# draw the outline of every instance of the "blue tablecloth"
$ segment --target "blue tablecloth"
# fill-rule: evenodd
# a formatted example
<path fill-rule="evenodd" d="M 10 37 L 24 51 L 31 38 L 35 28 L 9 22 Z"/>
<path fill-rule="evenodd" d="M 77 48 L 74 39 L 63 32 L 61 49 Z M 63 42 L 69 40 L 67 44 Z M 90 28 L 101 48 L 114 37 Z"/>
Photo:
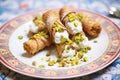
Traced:
<path fill-rule="evenodd" d="M 61 7 L 65 5 L 69 5 L 74 6 L 78 8 L 94 11 L 95 12 L 103 15 L 108 16 L 108 10 L 110 6 L 114 6 L 119 8 L 120 10 L 120 0 L 0 0 L 0 26 L 1 26 L 8 21 L 13 18 L 21 14 L 31 11 L 43 9 L 50 8 L 57 8 Z M 105 68 L 95 73 L 85 76 L 79 78 L 69 79 L 70 80 L 120 80 L 120 55 L 112 64 Z M 38 79 L 34 78 L 19 74 L 10 70 L 0 63 L 0 80 L 41 80 L 43 79 Z M 120 26 L 120 19 L 114 18 L 108 17 L 119 26 Z"/>

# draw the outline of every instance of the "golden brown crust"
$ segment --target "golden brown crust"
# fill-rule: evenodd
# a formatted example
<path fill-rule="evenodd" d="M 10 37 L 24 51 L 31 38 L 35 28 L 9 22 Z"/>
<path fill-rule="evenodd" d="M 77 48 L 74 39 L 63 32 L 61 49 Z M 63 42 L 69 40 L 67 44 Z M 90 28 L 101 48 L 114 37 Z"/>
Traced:
<path fill-rule="evenodd" d="M 60 57 L 62 56 L 62 53 L 65 48 L 65 44 L 58 44 L 56 45 L 57 49 L 59 58 Z"/>
<path fill-rule="evenodd" d="M 68 6 L 63 6 L 65 7 L 61 8 L 59 13 L 60 15 L 60 19 L 63 20 L 66 15 L 72 12 L 73 12 L 75 11 Z"/>
<path fill-rule="evenodd" d="M 46 47 L 51 45 L 52 44 L 52 40 L 50 39 L 51 38 L 47 39 L 44 37 L 33 37 L 31 38 L 27 41 L 23 43 L 24 51 L 25 49 L 28 53 L 33 54 L 34 54 Z"/>
<path fill-rule="evenodd" d="M 55 22 L 53 21 L 60 20 L 58 12 L 54 10 L 50 10 L 46 12 L 43 14 L 43 20 L 46 24 L 48 26 L 52 26 L 49 24 L 53 24 Z"/>
<path fill-rule="evenodd" d="M 93 19 L 89 17 L 88 18 L 84 18 L 81 20 L 83 27 L 84 32 L 90 36 L 91 37 L 97 37 L 100 33 L 102 28 L 101 27 L 99 23 Z"/>
<path fill-rule="evenodd" d="M 54 37 L 56 30 L 54 29 L 52 29 L 52 25 L 56 22 L 57 22 L 57 24 L 61 25 L 62 28 L 66 30 L 66 29 L 62 23 L 61 23 L 58 12 L 54 10 L 50 10 L 46 12 L 43 14 L 43 19 L 47 27 L 51 37 L 54 42 Z"/>

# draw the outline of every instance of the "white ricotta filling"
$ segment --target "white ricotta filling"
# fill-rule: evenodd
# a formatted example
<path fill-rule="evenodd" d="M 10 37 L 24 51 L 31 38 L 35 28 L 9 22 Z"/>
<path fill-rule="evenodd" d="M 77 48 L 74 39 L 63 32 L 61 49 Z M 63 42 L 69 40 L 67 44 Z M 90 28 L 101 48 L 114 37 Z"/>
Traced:
<path fill-rule="evenodd" d="M 56 32 L 54 36 L 55 42 L 57 44 L 61 43 L 61 38 L 65 38 L 68 39 L 69 37 L 69 35 L 67 31 L 62 31 L 64 32 Z"/>
<path fill-rule="evenodd" d="M 69 22 L 67 24 L 68 29 L 69 28 L 71 33 L 74 34 L 76 34 L 82 31 L 82 25 L 80 21 L 76 20 L 75 21 Z M 74 23 L 77 23 L 77 26 L 74 25 Z"/>
<path fill-rule="evenodd" d="M 76 44 L 74 41 L 74 45 L 77 49 L 84 48 L 85 48 L 89 46 L 89 42 L 87 37 L 86 36 L 82 36 L 84 37 L 84 39 L 81 43 L 80 41 L 79 44 Z"/>
<path fill-rule="evenodd" d="M 38 26 L 36 26 L 32 21 L 29 26 L 30 27 L 29 30 L 34 33 L 38 33 L 39 29 Z"/>
<path fill-rule="evenodd" d="M 66 45 L 65 48 L 65 49 L 62 54 L 62 57 L 71 57 L 75 55 L 76 54 L 75 51 L 76 53 L 75 49 L 69 48 L 69 51 L 66 50 L 66 48 L 67 50 L 70 45 Z"/>

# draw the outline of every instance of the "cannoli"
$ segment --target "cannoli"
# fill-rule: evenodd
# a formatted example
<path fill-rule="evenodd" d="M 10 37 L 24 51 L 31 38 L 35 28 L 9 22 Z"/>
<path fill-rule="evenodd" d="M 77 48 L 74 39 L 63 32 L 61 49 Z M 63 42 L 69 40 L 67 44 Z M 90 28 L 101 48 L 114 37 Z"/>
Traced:
<path fill-rule="evenodd" d="M 75 13 L 70 7 L 66 6 L 60 9 L 60 17 L 62 22 L 68 30 L 68 31 L 70 35 L 74 35 L 82 31 L 82 25 L 78 18 L 77 17 Z"/>
<path fill-rule="evenodd" d="M 43 14 L 43 19 L 47 27 L 51 37 L 56 45 L 58 53 L 58 56 L 61 57 L 66 57 L 75 55 L 75 50 L 72 46 L 72 44 L 71 46 L 72 42 L 69 38 L 69 34 L 64 26 L 61 22 L 59 16 L 59 14 L 54 10 L 51 10 L 47 11 L 47 12 Z"/>
<path fill-rule="evenodd" d="M 78 17 L 82 23 L 83 29 L 86 34 L 93 38 L 98 36 L 100 33 L 102 28 L 101 27 L 99 23 L 95 20 L 90 17 L 87 16 L 83 14 L 78 13 L 80 14 L 77 14 Z"/>
<path fill-rule="evenodd" d="M 42 31 L 40 32 L 39 32 L 35 34 L 27 41 L 23 43 L 24 51 L 25 49 L 28 53 L 33 54 L 34 54 L 46 47 L 50 46 L 52 43 L 52 41 L 50 37 L 48 32 Z"/>
<path fill-rule="evenodd" d="M 89 45 L 85 43 L 88 43 L 88 39 L 82 29 L 82 27 L 83 29 L 82 24 L 79 20 L 74 10 L 73 10 L 68 6 L 64 6 L 66 7 L 61 8 L 59 13 L 61 18 L 62 23 L 63 23 L 68 30 L 69 34 L 71 34 L 71 39 L 72 37 L 73 42 L 76 42 L 74 44 L 77 49 L 84 48 L 88 46 Z"/>

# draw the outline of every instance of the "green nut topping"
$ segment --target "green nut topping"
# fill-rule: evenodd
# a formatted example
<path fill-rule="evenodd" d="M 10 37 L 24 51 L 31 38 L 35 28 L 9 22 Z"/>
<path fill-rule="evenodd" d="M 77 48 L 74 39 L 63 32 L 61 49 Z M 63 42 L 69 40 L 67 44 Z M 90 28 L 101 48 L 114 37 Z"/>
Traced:
<path fill-rule="evenodd" d="M 77 55 L 80 60 L 84 55 L 83 52 L 78 52 Z"/>
<path fill-rule="evenodd" d="M 37 66 L 37 62 L 35 61 L 33 61 L 32 64 L 33 66 Z"/>
<path fill-rule="evenodd" d="M 23 39 L 23 36 L 22 35 L 18 35 L 18 39 Z"/>
<path fill-rule="evenodd" d="M 87 18 L 88 16 L 82 13 L 78 13 L 77 15 L 79 19 L 80 20 L 84 18 Z"/>
<path fill-rule="evenodd" d="M 71 60 L 71 65 L 73 66 L 78 64 L 79 63 L 79 59 L 77 57 L 73 57 L 69 60 Z"/>
<path fill-rule="evenodd" d="M 89 61 L 88 60 L 88 57 L 84 57 L 83 60 L 85 62 Z"/>
<path fill-rule="evenodd" d="M 64 38 L 61 38 L 61 43 L 70 44 L 72 43 L 72 40 Z"/>
<path fill-rule="evenodd" d="M 96 43 L 99 41 L 95 40 L 92 42 Z"/>
<path fill-rule="evenodd" d="M 78 25 L 78 23 L 76 22 L 74 22 L 74 26 L 77 27 Z"/>
<path fill-rule="evenodd" d="M 86 48 L 81 48 L 80 47 L 79 52 L 87 53 L 88 51 L 88 49 Z"/>
<path fill-rule="evenodd" d="M 72 44 L 72 40 L 68 39 L 67 38 L 66 44 Z"/>
<path fill-rule="evenodd" d="M 72 21 L 76 20 L 76 18 L 74 14 L 75 13 L 70 13 L 69 15 L 68 13 L 68 18 L 69 22 L 74 22 Z"/>
<path fill-rule="evenodd" d="M 61 43 L 65 43 L 67 40 L 66 38 L 61 38 Z"/>
<path fill-rule="evenodd" d="M 80 41 L 81 43 L 84 39 L 84 36 L 83 38 L 82 34 L 79 33 L 75 35 L 75 41 L 78 45 Z"/>
<path fill-rule="evenodd" d="M 91 50 L 91 46 L 87 46 L 87 49 L 90 50 Z"/>
<path fill-rule="evenodd" d="M 52 26 L 52 28 L 56 30 L 58 32 L 63 32 L 64 30 L 61 25 L 57 22 L 55 22 Z"/>
<path fill-rule="evenodd" d="M 46 66 L 42 64 L 38 66 L 40 67 L 38 68 L 44 68 Z"/>
<path fill-rule="evenodd" d="M 33 35 L 33 37 L 42 37 L 42 36 L 46 38 L 49 38 L 48 32 L 42 31 L 40 32 L 36 33 L 38 34 Z"/>
<path fill-rule="evenodd" d="M 62 60 L 63 59 L 59 58 L 58 57 L 57 62 L 61 62 Z"/>
<path fill-rule="evenodd" d="M 42 16 L 38 16 L 34 18 L 33 21 L 34 22 L 36 26 L 43 25 L 44 27 L 45 24 L 42 19 Z"/>
<path fill-rule="evenodd" d="M 67 53 L 70 51 L 68 47 L 67 49 L 65 49 Z"/>
<path fill-rule="evenodd" d="M 50 66 L 54 66 L 55 63 L 56 65 L 57 60 L 52 60 L 48 62 L 49 67 Z"/>

